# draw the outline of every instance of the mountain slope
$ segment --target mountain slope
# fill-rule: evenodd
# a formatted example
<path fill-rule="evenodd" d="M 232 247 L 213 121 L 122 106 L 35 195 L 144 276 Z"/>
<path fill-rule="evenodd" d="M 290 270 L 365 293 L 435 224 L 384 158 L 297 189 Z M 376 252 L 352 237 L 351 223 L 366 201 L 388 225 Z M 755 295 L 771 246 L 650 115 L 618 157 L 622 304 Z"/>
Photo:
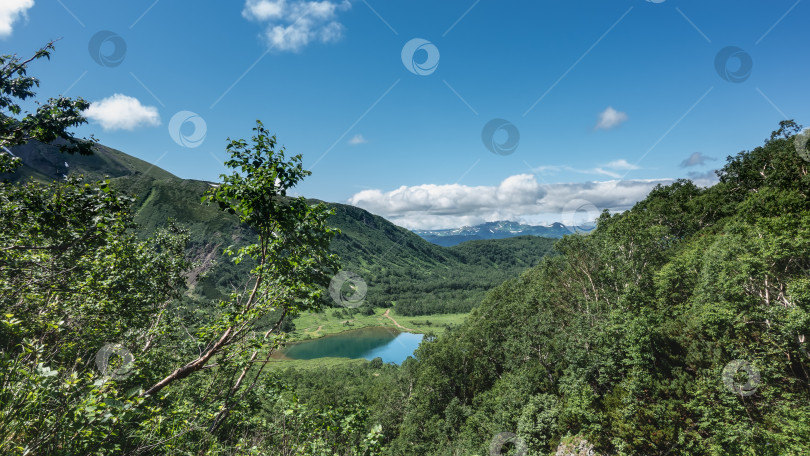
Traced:
<path fill-rule="evenodd" d="M 327 203 L 335 211 L 329 223 L 342 231 L 332 242 L 332 251 L 341 257 L 343 268 L 360 275 L 369 286 L 365 302 L 378 307 L 396 306 L 397 312 L 403 315 L 467 312 L 479 302 L 487 290 L 533 265 L 551 251 L 553 240 L 535 237 L 516 238 L 507 240 L 474 242 L 450 248 L 442 247 L 426 241 L 415 234 L 365 210 L 343 204 Z M 24 160 L 23 176 L 41 179 L 61 178 L 59 172 L 82 173 L 91 178 L 111 177 L 112 184 L 134 197 L 134 218 L 144 236 L 165 225 L 170 218 L 190 231 L 188 251 L 196 264 L 188 279 L 198 299 L 221 299 L 234 288 L 241 286 L 249 269 L 249 264 L 235 265 L 219 255 L 224 247 L 252 242 L 255 236 L 252 231 L 240 225 L 237 219 L 201 202 L 202 195 L 212 184 L 207 182 L 181 179 L 157 167 L 101 145 L 94 156 L 80 157 L 60 154 L 55 146 L 33 144 L 13 151 Z M 60 160 L 68 162 L 69 168 L 59 168 Z"/>
<path fill-rule="evenodd" d="M 168 179 L 177 177 L 166 171 L 149 163 L 119 151 L 99 144 L 95 147 L 96 153 L 88 156 L 61 153 L 55 145 L 49 145 L 34 140 L 26 144 L 12 148 L 11 152 L 22 160 L 23 166 L 8 178 L 13 181 L 25 180 L 32 178 L 42 181 L 57 179 L 63 179 L 66 174 L 81 174 L 92 180 L 97 180 L 106 177 L 116 177 L 138 175 L 150 176 L 156 179 Z"/>

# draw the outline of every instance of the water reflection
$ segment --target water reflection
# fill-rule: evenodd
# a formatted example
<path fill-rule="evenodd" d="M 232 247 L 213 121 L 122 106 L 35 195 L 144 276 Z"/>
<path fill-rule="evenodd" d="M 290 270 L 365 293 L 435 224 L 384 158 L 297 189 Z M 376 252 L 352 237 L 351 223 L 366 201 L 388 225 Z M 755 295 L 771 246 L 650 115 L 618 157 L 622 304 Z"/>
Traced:
<path fill-rule="evenodd" d="M 364 358 L 370 360 L 379 356 L 386 363 L 400 364 L 417 349 L 423 338 L 423 334 L 416 334 L 401 332 L 394 329 L 382 327 L 369 327 L 345 332 L 316 339 L 293 344 L 282 350 L 282 354 L 289 358 L 306 360 L 327 357 Z"/>

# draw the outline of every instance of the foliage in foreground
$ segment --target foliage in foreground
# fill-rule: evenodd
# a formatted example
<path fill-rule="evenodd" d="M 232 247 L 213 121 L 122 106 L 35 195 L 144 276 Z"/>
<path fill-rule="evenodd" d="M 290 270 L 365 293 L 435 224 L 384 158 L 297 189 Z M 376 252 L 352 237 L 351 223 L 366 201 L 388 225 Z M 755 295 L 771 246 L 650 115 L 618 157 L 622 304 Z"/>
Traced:
<path fill-rule="evenodd" d="M 0 454 L 377 454 L 380 430 L 368 423 L 364 409 L 351 405 L 318 410 L 302 403 L 272 376 L 263 375 L 270 357 L 283 337 L 280 328 L 286 316 L 317 307 L 323 286 L 338 265 L 327 249 L 334 231 L 326 225 L 327 208 L 285 194 L 310 173 L 302 169 L 300 155 L 288 158 L 258 121 L 252 141 L 231 141 L 228 146 L 232 159 L 225 164 L 235 170 L 206 196 L 257 234 L 257 242 L 231 252 L 236 263 L 248 259 L 252 267 L 246 282 L 204 315 L 183 306 L 182 295 L 186 290 L 186 232 L 172 224 L 144 239 L 136 236 L 131 209 L 132 199 L 115 190 L 108 181 L 90 183 L 74 177 L 62 182 L 0 182 L 0 404 Z M 87 154 L 91 143 L 73 140 L 64 129 L 84 123 L 85 102 L 66 99 L 53 100 L 45 111 L 22 115 L 13 98 L 28 99 L 38 81 L 25 75 L 28 63 L 48 55 L 51 44 L 26 62 L 10 55 L 0 58 L 0 145 L 9 148 L 34 138 L 49 141 L 60 138 Z M 10 175 L 21 161 L 4 152 L 0 154 L 0 174 Z"/>
<path fill-rule="evenodd" d="M 127 454 L 245 453 L 271 451 L 277 454 L 374 454 L 378 432 L 367 422 L 364 410 L 356 406 L 314 409 L 302 404 L 280 383 L 261 373 L 280 337 L 279 325 L 285 316 L 318 304 L 325 273 L 335 266 L 325 250 L 330 234 L 323 209 L 279 195 L 272 208 L 251 203 L 251 192 L 234 194 L 244 187 L 258 193 L 257 168 L 219 186 L 212 198 L 224 202 L 225 207 L 263 220 L 262 243 L 243 248 L 234 255 L 252 258 L 256 266 L 245 290 L 235 293 L 203 318 L 181 305 L 181 294 L 185 289 L 185 232 L 173 226 L 142 241 L 133 234 L 129 198 L 116 192 L 107 182 L 89 184 L 77 179 L 51 183 L 0 184 L 0 299 L 4 313 L 0 328 L 0 451 L 4 454 Z M 263 151 L 266 162 L 289 170 L 288 164 Z M 265 178 L 274 183 L 281 169 L 272 169 Z M 251 164 L 262 155 L 250 155 Z"/>

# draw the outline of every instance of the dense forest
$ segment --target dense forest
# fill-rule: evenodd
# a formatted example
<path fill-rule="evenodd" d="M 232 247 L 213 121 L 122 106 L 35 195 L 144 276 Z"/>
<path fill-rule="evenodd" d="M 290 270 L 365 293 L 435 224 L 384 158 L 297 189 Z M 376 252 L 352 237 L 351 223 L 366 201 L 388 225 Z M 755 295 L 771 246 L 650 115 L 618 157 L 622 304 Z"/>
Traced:
<path fill-rule="evenodd" d="M 259 121 L 250 140 L 228 141 L 230 173 L 204 194 L 209 207 L 232 215 L 255 236 L 255 241 L 226 248 L 232 262 L 249 265 L 243 284 L 203 311 L 186 302 L 189 232 L 178 219 L 142 236 L 137 228 L 131 195 L 109 182 L 70 177 L 61 181 L 4 180 L 0 191 L 0 454 L 244 454 L 315 455 L 658 454 L 807 454 L 810 450 L 810 391 L 806 340 L 810 327 L 810 216 L 807 138 L 796 123 L 783 121 L 762 146 L 730 156 L 718 172 L 719 184 L 703 189 L 686 180 L 658 187 L 626 213 L 603 213 L 591 234 L 567 236 L 553 244 L 557 254 L 527 259 L 526 240 L 514 240 L 514 264 L 536 266 L 490 290 L 460 328 L 424 342 L 413 357 L 400 366 L 364 361 L 295 365 L 271 362 L 270 356 L 284 341 L 283 321 L 291 315 L 322 308 L 324 287 L 340 265 L 330 246 L 340 235 L 329 225 L 330 207 L 285 194 L 308 175 L 299 156 L 289 156 Z M 84 100 L 60 98 L 43 102 L 35 113 L 22 113 L 19 100 L 33 98 L 37 80 L 27 75 L 27 64 L 52 52 L 48 45 L 29 62 L 13 56 L 0 57 L 0 136 L 3 148 L 61 139 L 65 153 L 92 154 L 93 141 L 73 138 L 65 131 L 83 123 Z M 12 176 L 21 166 L 16 156 L 0 153 L 0 171 Z M 480 254 L 487 244 L 468 244 L 451 251 L 460 256 Z"/>

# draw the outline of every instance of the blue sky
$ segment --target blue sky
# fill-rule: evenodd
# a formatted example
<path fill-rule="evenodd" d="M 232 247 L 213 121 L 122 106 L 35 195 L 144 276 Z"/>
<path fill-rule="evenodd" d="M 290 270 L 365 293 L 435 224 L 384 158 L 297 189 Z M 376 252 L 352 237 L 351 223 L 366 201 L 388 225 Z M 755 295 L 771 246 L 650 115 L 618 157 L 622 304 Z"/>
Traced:
<path fill-rule="evenodd" d="M 94 103 L 87 115 L 92 121 L 76 134 L 94 134 L 102 143 L 157 164 L 180 177 L 214 181 L 224 170 L 226 138 L 247 138 L 256 119 L 260 119 L 292 153 L 300 153 L 313 173 L 296 191 L 304 196 L 358 205 L 409 228 L 443 228 L 503 219 L 545 223 L 591 217 L 603 209 L 626 210 L 655 184 L 688 177 L 705 186 L 728 155 L 758 146 L 784 117 L 810 125 L 810 88 L 807 84 L 810 2 L 798 0 L 740 1 L 643 0 L 521 1 L 470 0 L 428 1 L 337 0 L 317 2 L 291 0 L 187 1 L 4 0 L 0 10 L 0 44 L 3 52 L 28 56 L 50 39 L 60 39 L 50 62 L 37 62 L 30 71 L 41 79 L 40 96 L 80 96 Z"/>

